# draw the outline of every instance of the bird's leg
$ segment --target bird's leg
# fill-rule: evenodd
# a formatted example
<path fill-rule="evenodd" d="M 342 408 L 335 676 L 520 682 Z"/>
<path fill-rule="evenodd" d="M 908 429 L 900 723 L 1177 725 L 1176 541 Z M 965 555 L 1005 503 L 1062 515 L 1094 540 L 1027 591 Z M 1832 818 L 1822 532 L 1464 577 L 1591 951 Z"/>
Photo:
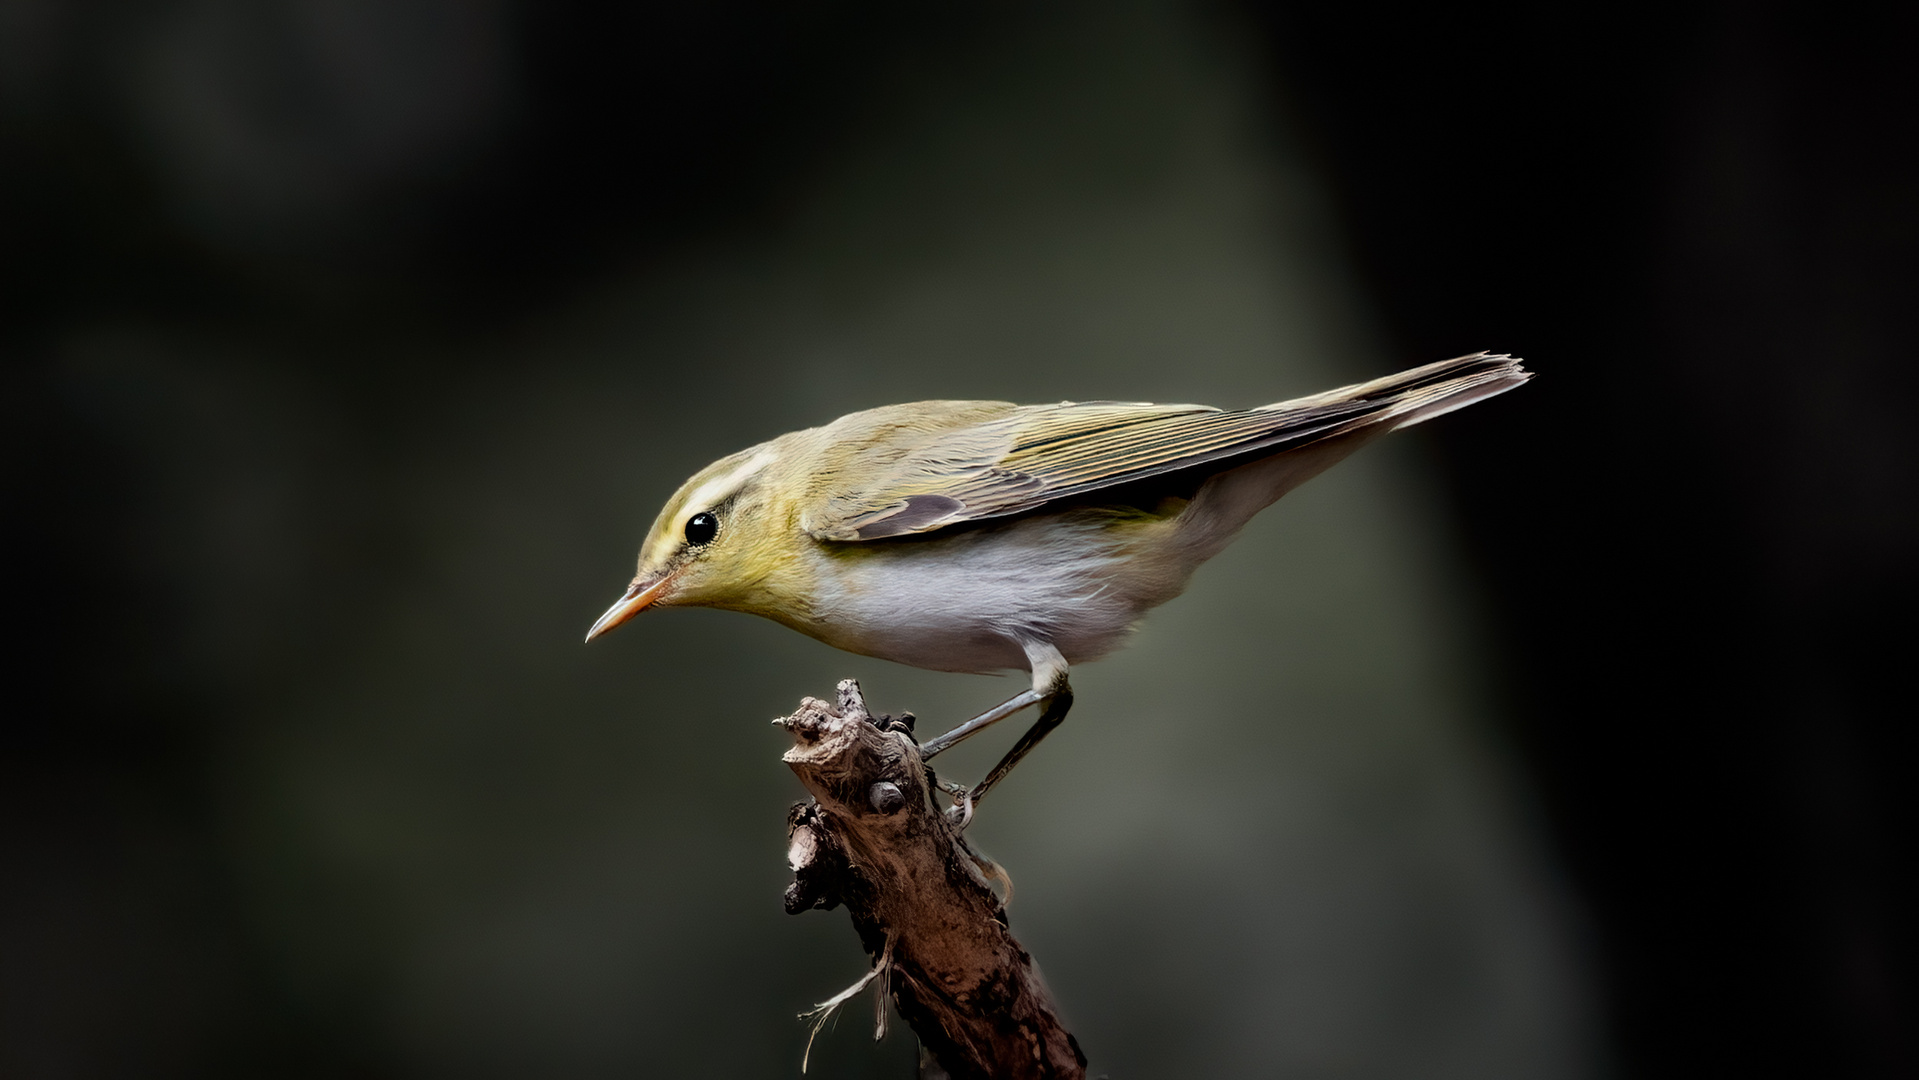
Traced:
<path fill-rule="evenodd" d="M 944 734 L 921 745 L 921 754 L 923 762 L 1017 711 L 1042 699 L 1038 692 L 1029 690 L 1018 695 Z M 969 789 L 963 785 L 939 779 L 929 763 L 925 767 L 930 784 L 954 798 L 957 805 L 964 805 Z"/>
<path fill-rule="evenodd" d="M 923 760 L 928 760 L 989 726 L 1026 707 L 1041 702 L 1042 694 L 1037 690 L 1027 690 L 940 736 L 921 744 L 921 756 Z"/>
<path fill-rule="evenodd" d="M 1014 745 L 979 784 L 970 789 L 963 798 L 964 816 L 968 818 L 990 789 L 1012 771 L 1022 758 L 1063 721 L 1073 702 L 1072 690 L 1062 681 L 1055 691 L 1045 699 L 1041 715 L 1035 723 Z"/>
<path fill-rule="evenodd" d="M 989 789 L 1003 779 L 1021 759 L 1064 719 L 1074 699 L 1067 679 L 1068 664 L 1058 649 L 1046 640 L 1030 639 L 1020 641 L 1033 673 L 1033 687 L 921 746 L 922 759 L 928 759 L 1029 705 L 1040 704 L 1043 712 L 1036 722 L 1000 760 L 981 783 L 969 789 L 935 780 L 936 785 L 955 797 L 956 804 L 947 812 L 957 818 L 961 830 L 969 823 L 975 806 Z"/>

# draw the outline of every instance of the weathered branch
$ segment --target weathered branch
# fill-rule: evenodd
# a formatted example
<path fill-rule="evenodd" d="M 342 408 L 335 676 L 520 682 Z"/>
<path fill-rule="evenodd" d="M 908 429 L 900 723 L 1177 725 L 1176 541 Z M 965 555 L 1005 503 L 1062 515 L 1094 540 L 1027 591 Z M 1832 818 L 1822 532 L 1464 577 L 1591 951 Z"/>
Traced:
<path fill-rule="evenodd" d="M 979 869 L 979 861 L 946 817 L 934 808 L 917 744 L 899 721 L 869 716 L 855 681 L 839 683 L 837 707 L 809 697 L 793 715 L 777 721 L 794 734 L 795 746 L 783 757 L 815 798 L 789 813 L 790 860 L 796 879 L 785 895 L 788 913 L 846 904 L 863 945 L 876 964 L 873 976 L 921 1041 L 923 1077 L 976 1078 L 1083 1078 L 1086 1059 L 1062 1024 L 1029 955 L 1010 934 L 1002 905 Z"/>

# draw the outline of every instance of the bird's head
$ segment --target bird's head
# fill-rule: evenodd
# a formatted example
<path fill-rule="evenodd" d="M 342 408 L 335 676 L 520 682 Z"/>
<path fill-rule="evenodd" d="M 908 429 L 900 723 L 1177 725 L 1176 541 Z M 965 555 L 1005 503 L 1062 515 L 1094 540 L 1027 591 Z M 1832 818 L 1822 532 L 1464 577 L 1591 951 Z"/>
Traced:
<path fill-rule="evenodd" d="M 778 616 L 780 590 L 776 583 L 789 578 L 805 536 L 795 526 L 792 510 L 783 506 L 771 476 L 780 457 L 770 443 L 721 459 L 690 478 L 664 506 L 641 547 L 636 574 L 625 594 L 589 630 L 587 642 L 608 632 L 648 607 L 676 605 L 731 608 Z"/>

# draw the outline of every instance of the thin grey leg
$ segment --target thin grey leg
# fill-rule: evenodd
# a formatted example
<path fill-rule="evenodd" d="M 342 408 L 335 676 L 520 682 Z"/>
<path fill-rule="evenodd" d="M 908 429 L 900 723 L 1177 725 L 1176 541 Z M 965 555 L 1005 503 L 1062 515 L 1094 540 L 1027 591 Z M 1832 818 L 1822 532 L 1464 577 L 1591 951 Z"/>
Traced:
<path fill-rule="evenodd" d="M 1019 761 L 1064 720 L 1073 703 L 1073 694 L 1068 686 L 1060 685 L 1051 696 L 1047 697 L 1040 717 L 978 785 L 974 786 L 963 798 L 963 815 L 969 819 L 972 811 L 990 789 L 1012 771 Z"/>
<path fill-rule="evenodd" d="M 921 744 L 920 750 L 922 759 L 929 760 L 938 754 L 1004 718 L 1024 708 L 1042 701 L 1042 695 L 1036 690 L 1027 690 L 938 737 Z"/>

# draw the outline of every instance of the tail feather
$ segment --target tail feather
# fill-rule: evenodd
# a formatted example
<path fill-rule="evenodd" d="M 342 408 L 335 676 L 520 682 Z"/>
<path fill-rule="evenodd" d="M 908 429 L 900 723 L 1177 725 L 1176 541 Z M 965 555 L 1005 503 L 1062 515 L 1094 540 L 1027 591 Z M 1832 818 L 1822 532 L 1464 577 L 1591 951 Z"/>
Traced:
<path fill-rule="evenodd" d="M 1261 411 L 1289 411 L 1364 404 L 1386 407 L 1382 410 L 1368 408 L 1357 418 L 1365 426 L 1393 430 L 1418 423 L 1520 386 L 1532 377 L 1517 357 L 1481 352 L 1398 372 L 1384 377 L 1262 407 Z"/>
<path fill-rule="evenodd" d="M 1483 352 L 1404 371 L 1383 378 L 1265 407 L 1260 411 L 1286 411 L 1350 413 L 1352 418 L 1331 428 L 1316 439 L 1212 477 L 1201 490 L 1184 522 L 1183 539 L 1202 560 L 1223 547 L 1254 514 L 1380 435 L 1421 422 L 1515 388 L 1532 377 L 1513 356 Z"/>

